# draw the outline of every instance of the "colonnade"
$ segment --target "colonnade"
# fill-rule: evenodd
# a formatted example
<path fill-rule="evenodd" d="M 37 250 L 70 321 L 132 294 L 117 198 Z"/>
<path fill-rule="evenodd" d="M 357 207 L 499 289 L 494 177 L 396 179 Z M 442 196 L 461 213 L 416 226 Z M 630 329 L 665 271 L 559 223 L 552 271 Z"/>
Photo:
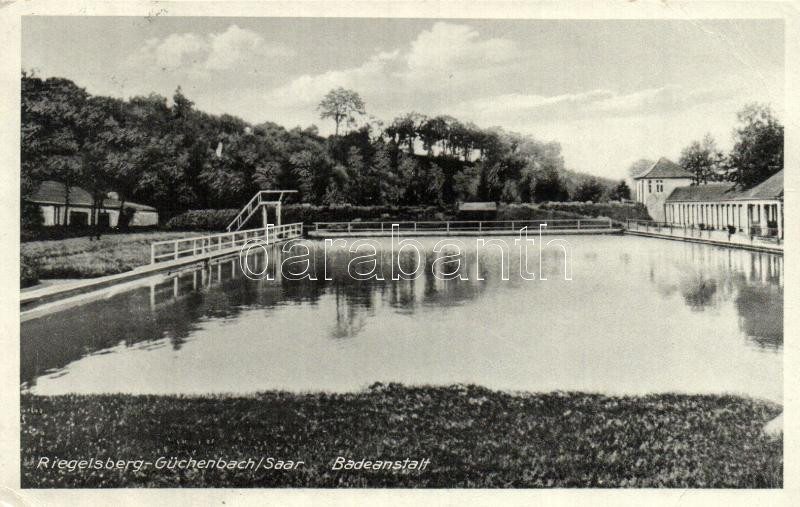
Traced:
<path fill-rule="evenodd" d="M 777 236 L 783 239 L 783 202 L 776 200 L 764 201 L 697 202 L 666 202 L 665 207 L 666 222 L 676 225 L 696 227 L 702 224 L 707 228 L 720 229 L 725 229 L 729 226 L 735 227 L 737 231 L 760 236 Z"/>

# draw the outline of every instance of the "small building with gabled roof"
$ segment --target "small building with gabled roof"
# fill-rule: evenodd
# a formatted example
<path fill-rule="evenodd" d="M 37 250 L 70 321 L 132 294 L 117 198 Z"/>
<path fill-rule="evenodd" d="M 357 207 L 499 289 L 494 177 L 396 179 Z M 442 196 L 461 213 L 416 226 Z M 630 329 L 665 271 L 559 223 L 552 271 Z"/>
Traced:
<path fill-rule="evenodd" d="M 129 201 L 120 201 L 116 192 L 110 192 L 103 200 L 99 207 L 94 206 L 94 200 L 89 192 L 79 186 L 71 186 L 68 193 L 67 188 L 62 182 L 48 180 L 42 182 L 26 200 L 39 205 L 43 219 L 43 225 L 48 226 L 58 225 L 71 226 L 79 226 L 99 225 L 103 227 L 116 227 L 120 225 L 120 212 L 125 213 L 129 226 L 152 226 L 158 224 L 158 211 L 150 206 Z"/>
<path fill-rule="evenodd" d="M 659 160 L 642 173 L 634 177 L 635 187 L 636 201 L 645 204 L 648 196 L 662 193 L 668 195 L 676 188 L 691 185 L 694 175 L 679 165 L 662 156 Z"/>
<path fill-rule="evenodd" d="M 664 221 L 663 211 L 666 198 L 676 188 L 689 186 L 693 183 L 694 179 L 692 174 L 679 165 L 666 158 L 662 157 L 642 173 L 634 177 L 635 200 L 645 205 L 652 219 L 659 221 Z"/>

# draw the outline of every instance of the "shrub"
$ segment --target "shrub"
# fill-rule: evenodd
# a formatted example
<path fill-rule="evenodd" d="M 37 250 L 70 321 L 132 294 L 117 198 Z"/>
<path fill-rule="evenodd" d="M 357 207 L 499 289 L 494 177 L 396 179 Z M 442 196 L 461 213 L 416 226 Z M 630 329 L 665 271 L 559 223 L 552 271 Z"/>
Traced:
<path fill-rule="evenodd" d="M 44 219 L 39 205 L 23 199 L 21 206 L 21 230 L 38 230 L 44 225 Z"/>
<path fill-rule="evenodd" d="M 609 218 L 613 220 L 621 222 L 629 219 L 646 220 L 650 220 L 650 217 L 645 206 L 640 203 L 627 203 L 619 202 L 597 203 L 571 202 L 548 202 L 541 205 L 543 209 L 557 210 L 575 213 L 586 217 L 599 218 Z"/>
<path fill-rule="evenodd" d="M 306 204 L 284 205 L 282 214 L 284 223 L 302 222 L 307 225 L 317 222 L 337 222 L 352 221 L 358 219 L 365 221 L 421 221 L 443 219 L 453 219 L 454 209 L 435 206 L 356 206 L 347 204 L 327 206 L 318 206 Z"/>
<path fill-rule="evenodd" d="M 190 210 L 183 213 L 172 218 L 167 222 L 165 227 L 169 230 L 195 230 L 224 231 L 240 211 L 236 209 L 204 209 L 202 210 Z"/>
<path fill-rule="evenodd" d="M 28 287 L 37 284 L 39 280 L 39 262 L 34 258 L 24 254 L 20 256 L 20 283 L 21 287 Z"/>
<path fill-rule="evenodd" d="M 581 218 L 581 216 L 573 212 L 549 209 L 546 209 L 539 205 L 525 203 L 523 204 L 509 204 L 499 206 L 496 219 L 499 220 L 548 220 Z"/>
<path fill-rule="evenodd" d="M 307 204 L 290 204 L 282 206 L 282 224 L 301 222 L 310 227 L 314 222 L 383 221 L 442 221 L 458 219 L 455 207 L 442 206 L 359 206 L 346 204 L 323 206 Z M 623 221 L 628 218 L 637 219 L 650 219 L 642 204 L 614 203 L 593 204 L 589 203 L 559 203 L 530 204 L 500 204 L 495 220 L 537 220 L 572 219 L 601 216 Z M 240 210 L 234 209 L 207 209 L 205 210 L 190 210 L 172 218 L 166 224 L 167 230 L 193 230 L 224 231 Z M 256 228 L 262 225 L 259 211 L 244 225 L 246 229 Z M 269 209 L 270 222 L 274 221 L 274 209 Z"/>
<path fill-rule="evenodd" d="M 452 219 L 452 210 L 435 206 L 420 207 L 402 206 L 355 206 L 347 204 L 326 206 L 321 206 L 306 204 L 291 204 L 282 206 L 282 224 L 301 222 L 309 226 L 316 222 L 344 222 L 359 219 L 363 221 L 411 221 Z M 235 209 L 205 210 L 190 210 L 174 217 L 165 224 L 168 230 L 197 230 L 224 231 L 230 222 L 235 218 L 239 211 Z M 261 226 L 260 211 L 245 224 L 244 228 L 256 228 Z M 274 209 L 269 209 L 270 222 L 274 222 Z"/>

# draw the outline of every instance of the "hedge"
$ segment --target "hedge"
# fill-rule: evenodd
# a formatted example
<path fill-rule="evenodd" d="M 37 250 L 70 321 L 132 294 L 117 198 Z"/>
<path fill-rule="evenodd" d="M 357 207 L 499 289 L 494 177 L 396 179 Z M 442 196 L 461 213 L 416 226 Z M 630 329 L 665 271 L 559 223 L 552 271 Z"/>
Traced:
<path fill-rule="evenodd" d="M 308 226 L 316 222 L 383 221 L 434 221 L 457 220 L 457 209 L 453 207 L 425 206 L 358 206 L 350 205 L 320 206 L 308 204 L 289 204 L 282 207 L 282 220 L 283 224 L 301 222 Z M 623 221 L 629 218 L 648 219 L 645 208 L 639 204 L 599 203 L 558 203 L 526 204 L 501 204 L 498 208 L 495 220 L 539 220 L 572 219 L 590 217 L 606 217 L 619 221 Z M 239 209 L 208 209 L 204 210 L 189 210 L 170 219 L 164 227 L 169 230 L 193 230 L 224 231 L 228 225 L 238 214 Z M 260 226 L 260 214 L 256 214 L 244 227 L 255 228 Z M 270 219 L 274 221 L 274 211 L 270 209 Z"/>
<path fill-rule="evenodd" d="M 382 221 L 396 220 L 400 221 L 443 220 L 454 219 L 454 209 L 433 206 L 423 207 L 399 206 L 354 206 L 350 205 L 320 206 L 305 204 L 292 204 L 282 206 L 282 224 L 301 222 L 309 226 L 316 222 L 343 222 L 356 220 L 369 221 Z M 204 230 L 223 231 L 240 211 L 235 209 L 210 210 L 190 210 L 174 217 L 167 222 L 165 227 L 170 230 Z M 244 228 L 255 228 L 260 226 L 260 214 L 250 219 Z M 274 221 L 274 211 L 269 209 L 270 221 Z"/>
<path fill-rule="evenodd" d="M 603 203 L 581 202 L 549 202 L 539 205 L 543 209 L 574 213 L 588 217 L 594 217 L 608 218 L 620 222 L 630 219 L 647 220 L 651 219 L 645 206 L 640 203 L 612 202 Z"/>
<path fill-rule="evenodd" d="M 507 204 L 499 206 L 496 219 L 501 220 L 550 220 L 583 218 L 582 216 L 572 212 L 548 209 L 542 209 L 539 205 L 524 203 L 522 204 Z"/>
<path fill-rule="evenodd" d="M 39 266 L 38 261 L 34 258 L 24 254 L 21 254 L 20 259 L 20 286 L 23 288 L 35 285 L 39 282 Z"/>
<path fill-rule="evenodd" d="M 165 225 L 166 229 L 171 230 L 195 230 L 224 231 L 228 225 L 236 216 L 240 211 L 237 209 L 203 209 L 201 210 L 190 210 L 185 212 L 170 219 Z"/>

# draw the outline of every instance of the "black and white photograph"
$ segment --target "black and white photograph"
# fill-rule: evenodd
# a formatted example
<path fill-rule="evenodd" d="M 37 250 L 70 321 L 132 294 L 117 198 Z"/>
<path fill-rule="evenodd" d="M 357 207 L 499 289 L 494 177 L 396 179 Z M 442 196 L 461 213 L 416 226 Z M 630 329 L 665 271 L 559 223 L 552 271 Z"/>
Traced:
<path fill-rule="evenodd" d="M 538 16 L 459 15 L 432 7 L 417 16 L 379 15 L 286 11 L 280 13 L 173 10 L 170 3 L 141 3 L 139 13 L 42 10 L 19 16 L 19 56 L 5 77 L 20 101 L 11 110 L 16 164 L 3 167 L 10 201 L 3 249 L 19 260 L 19 291 L 9 279 L 9 328 L 19 337 L 3 346 L 17 381 L 3 388 L 20 401 L 9 416 L 20 424 L 2 437 L 20 444 L 14 466 L 20 498 L 39 490 L 226 489 L 376 490 L 754 489 L 788 493 L 790 474 L 784 474 L 784 405 L 797 396 L 784 381 L 784 249 L 798 225 L 784 206 L 784 166 L 799 162 L 784 146 L 784 129 L 796 131 L 797 90 L 789 84 L 791 12 L 798 4 L 785 4 L 772 15 L 689 16 L 663 3 L 664 16 Z"/>

